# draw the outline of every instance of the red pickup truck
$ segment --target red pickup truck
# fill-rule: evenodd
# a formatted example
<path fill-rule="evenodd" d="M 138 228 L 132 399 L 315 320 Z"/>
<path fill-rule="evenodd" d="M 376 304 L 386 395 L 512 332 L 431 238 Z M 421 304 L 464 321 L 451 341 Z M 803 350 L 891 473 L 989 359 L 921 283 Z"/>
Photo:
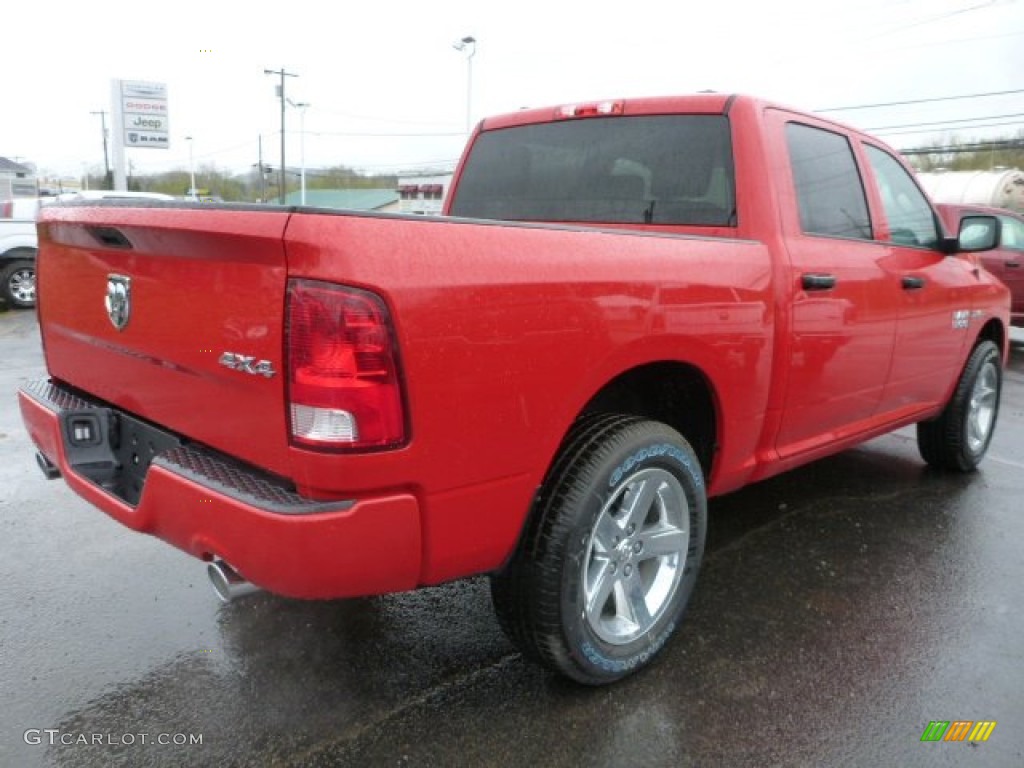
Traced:
<path fill-rule="evenodd" d="M 1000 208 L 971 205 L 937 204 L 938 212 L 948 227 L 959 229 L 962 217 L 982 215 L 993 216 L 999 221 L 999 232 L 996 247 L 981 254 L 980 259 L 983 266 L 1006 285 L 1011 295 L 1011 325 L 1024 328 L 1024 213 Z M 971 231 L 962 233 L 968 245 Z"/>
<path fill-rule="evenodd" d="M 877 140 L 821 118 L 744 96 L 704 95 L 567 105 L 486 119 L 478 126 L 458 167 L 444 217 L 430 218 L 279 207 L 96 202 L 48 207 L 40 220 L 39 311 L 49 377 L 20 391 L 20 405 L 42 468 L 124 525 L 154 535 L 211 564 L 223 592 L 239 577 L 282 596 L 332 598 L 398 591 L 488 572 L 498 619 L 525 655 L 585 684 L 609 683 L 647 664 L 676 630 L 695 584 L 705 541 L 707 499 L 915 422 L 923 460 L 948 470 L 972 471 L 986 452 L 996 422 L 1009 325 L 1009 294 L 944 229 L 908 167 Z M 969 218 L 974 250 L 992 247 L 998 228 L 994 218 Z"/>

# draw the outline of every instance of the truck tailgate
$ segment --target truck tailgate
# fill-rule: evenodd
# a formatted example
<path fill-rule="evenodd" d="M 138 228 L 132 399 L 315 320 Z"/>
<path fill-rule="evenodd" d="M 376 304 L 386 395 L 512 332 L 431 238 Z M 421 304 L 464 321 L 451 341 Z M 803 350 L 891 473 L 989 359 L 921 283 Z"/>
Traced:
<path fill-rule="evenodd" d="M 282 475 L 287 473 L 287 422 L 284 408 L 283 339 L 286 269 L 283 235 L 290 212 L 281 210 L 170 207 L 163 205 L 125 207 L 107 204 L 96 206 L 47 207 L 41 217 L 38 273 L 41 292 L 39 315 L 50 376 L 157 425 Z"/>

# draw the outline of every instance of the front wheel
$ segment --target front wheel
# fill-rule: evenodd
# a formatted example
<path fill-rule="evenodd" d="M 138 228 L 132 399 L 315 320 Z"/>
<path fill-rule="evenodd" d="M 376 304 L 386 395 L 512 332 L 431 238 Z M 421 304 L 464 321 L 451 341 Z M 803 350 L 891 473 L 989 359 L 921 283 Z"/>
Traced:
<path fill-rule="evenodd" d="M 29 308 L 35 306 L 36 300 L 36 270 L 34 261 L 18 260 L 4 266 L 0 271 L 0 295 L 11 306 L 21 308 Z"/>
<path fill-rule="evenodd" d="M 993 341 L 985 340 L 976 346 L 969 357 L 951 399 L 944 410 L 937 418 L 917 425 L 918 450 L 925 461 L 936 468 L 966 472 L 975 470 L 988 449 L 995 428 L 1001 395 L 1002 371 L 999 349 Z"/>
<path fill-rule="evenodd" d="M 599 416 L 582 420 L 568 437 L 537 498 L 530 521 L 509 567 L 492 578 L 492 597 L 503 629 L 526 656 L 584 684 L 607 684 L 633 673 L 653 660 L 676 630 L 696 582 L 706 535 L 706 498 L 702 471 L 694 451 L 683 437 L 664 424 L 621 416 Z"/>

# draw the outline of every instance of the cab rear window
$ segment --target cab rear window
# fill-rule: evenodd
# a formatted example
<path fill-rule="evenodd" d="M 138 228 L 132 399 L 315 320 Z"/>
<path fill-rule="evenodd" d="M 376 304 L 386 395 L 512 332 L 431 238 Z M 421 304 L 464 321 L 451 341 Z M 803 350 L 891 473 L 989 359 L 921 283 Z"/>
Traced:
<path fill-rule="evenodd" d="M 657 115 L 582 119 L 514 127 L 483 133 L 477 138 L 462 173 L 449 213 L 456 216 L 515 221 L 652 224 L 703 226 L 736 226 L 734 169 L 728 119 L 720 115 Z"/>

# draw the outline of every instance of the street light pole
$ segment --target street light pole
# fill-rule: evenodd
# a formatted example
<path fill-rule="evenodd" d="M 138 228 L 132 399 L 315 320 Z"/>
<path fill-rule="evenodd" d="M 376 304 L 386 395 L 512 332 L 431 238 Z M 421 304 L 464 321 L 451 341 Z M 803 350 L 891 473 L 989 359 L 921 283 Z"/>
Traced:
<path fill-rule="evenodd" d="M 477 42 L 475 38 L 471 36 L 466 36 L 453 44 L 453 48 L 461 52 L 469 49 L 466 57 L 467 63 L 467 82 L 466 105 L 466 134 L 470 133 L 472 124 L 471 116 L 472 114 L 472 60 L 475 55 Z"/>
<path fill-rule="evenodd" d="M 280 184 L 279 195 L 279 202 L 283 205 L 285 201 L 285 143 L 286 139 L 285 130 L 285 109 L 286 105 L 285 86 L 285 77 L 297 77 L 297 74 L 287 72 L 283 67 L 279 70 L 275 70 L 265 69 L 263 74 L 280 76 L 280 83 L 279 88 L 281 133 L 280 146 L 281 165 L 279 175 Z"/>
<path fill-rule="evenodd" d="M 294 102 L 289 99 L 288 103 L 295 108 L 300 109 L 300 200 L 302 205 L 306 205 L 306 168 L 304 150 L 304 118 L 306 109 L 312 105 L 307 102 Z"/>
<path fill-rule="evenodd" d="M 189 158 L 190 180 L 190 187 L 189 194 L 194 197 L 197 197 L 194 167 L 193 144 L 193 136 L 186 136 L 185 138 L 189 143 Z"/>

